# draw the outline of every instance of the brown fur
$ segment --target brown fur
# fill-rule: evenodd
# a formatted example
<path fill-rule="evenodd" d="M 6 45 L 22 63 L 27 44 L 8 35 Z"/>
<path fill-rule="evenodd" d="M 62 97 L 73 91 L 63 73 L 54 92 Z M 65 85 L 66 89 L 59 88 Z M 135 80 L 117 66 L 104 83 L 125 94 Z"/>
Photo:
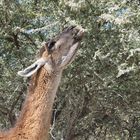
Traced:
<path fill-rule="evenodd" d="M 29 88 L 28 94 L 21 113 L 19 118 L 14 128 L 9 131 L 10 132 L 0 134 L 0 140 L 44 140 L 48 140 L 48 134 L 50 126 L 50 121 L 52 109 L 53 104 L 57 88 L 58 87 L 61 75 L 61 72 L 57 73 L 57 75 L 51 74 L 53 75 L 48 75 L 47 71 L 43 68 L 37 73 L 37 75 L 32 76 L 32 78 L 30 82 L 31 84 Z"/>

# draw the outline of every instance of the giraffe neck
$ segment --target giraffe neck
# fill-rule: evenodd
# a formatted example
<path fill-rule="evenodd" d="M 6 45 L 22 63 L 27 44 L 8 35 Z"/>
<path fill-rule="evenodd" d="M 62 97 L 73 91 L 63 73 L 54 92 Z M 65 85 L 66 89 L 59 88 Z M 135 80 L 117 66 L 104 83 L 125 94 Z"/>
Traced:
<path fill-rule="evenodd" d="M 13 133 L 11 130 L 11 136 L 9 135 L 11 137 L 13 137 L 13 140 L 14 140 L 14 137 L 18 137 L 18 135 L 20 140 L 24 139 L 43 140 L 48 140 L 48 136 L 50 125 L 52 110 L 54 101 L 56 94 L 57 89 L 59 85 L 61 77 L 61 72 L 60 72 L 55 75 L 51 75 L 49 76 L 44 68 L 42 68 L 36 75 L 32 77 L 31 84 L 29 88 L 28 94 L 25 101 L 24 105 L 18 120 L 14 128 L 13 129 Z"/>

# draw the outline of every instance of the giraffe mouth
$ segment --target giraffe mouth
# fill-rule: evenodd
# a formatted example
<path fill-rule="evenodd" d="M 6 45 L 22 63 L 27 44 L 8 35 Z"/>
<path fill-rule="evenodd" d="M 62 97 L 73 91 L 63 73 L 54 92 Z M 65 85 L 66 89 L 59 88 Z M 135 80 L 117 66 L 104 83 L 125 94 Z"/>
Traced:
<path fill-rule="evenodd" d="M 73 44 L 77 43 L 77 42 L 81 41 L 84 35 L 85 30 L 81 27 L 73 26 L 70 27 L 64 30 L 64 34 L 66 32 L 71 32 L 73 36 L 74 41 Z"/>
<path fill-rule="evenodd" d="M 82 39 L 84 35 L 84 29 L 83 28 L 79 29 L 77 28 L 79 27 L 75 28 L 76 32 L 74 36 L 74 43 L 76 43 L 82 40 Z"/>
<path fill-rule="evenodd" d="M 80 45 L 80 43 L 84 35 L 84 29 L 80 27 L 75 27 L 74 30 L 75 34 L 74 32 L 74 39 L 73 46 L 71 46 L 71 48 L 77 46 L 73 55 L 73 57 L 74 57 Z M 77 44 L 77 45 L 76 46 L 76 44 Z"/>
<path fill-rule="evenodd" d="M 78 27 L 73 27 L 69 29 L 73 31 L 70 32 L 72 32 L 74 41 L 73 40 L 73 44 L 70 48 L 69 51 L 66 56 L 64 56 L 62 57 L 62 61 L 65 61 L 67 58 L 68 60 L 66 65 L 69 65 L 71 62 L 72 64 L 72 62 L 74 59 L 76 55 L 78 48 L 79 50 L 80 43 L 83 37 L 84 33 L 84 29 L 82 28 L 79 29 Z"/>

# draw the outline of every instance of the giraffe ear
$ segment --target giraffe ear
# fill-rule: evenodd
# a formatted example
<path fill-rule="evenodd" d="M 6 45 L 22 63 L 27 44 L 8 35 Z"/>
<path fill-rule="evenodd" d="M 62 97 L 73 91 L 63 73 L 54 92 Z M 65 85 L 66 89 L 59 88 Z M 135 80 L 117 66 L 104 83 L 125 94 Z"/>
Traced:
<path fill-rule="evenodd" d="M 39 59 L 31 65 L 25 69 L 21 71 L 18 71 L 18 75 L 22 76 L 23 77 L 29 77 L 35 73 L 36 71 L 37 73 L 37 70 L 41 68 L 46 62 L 47 61 L 42 58 L 41 58 Z"/>

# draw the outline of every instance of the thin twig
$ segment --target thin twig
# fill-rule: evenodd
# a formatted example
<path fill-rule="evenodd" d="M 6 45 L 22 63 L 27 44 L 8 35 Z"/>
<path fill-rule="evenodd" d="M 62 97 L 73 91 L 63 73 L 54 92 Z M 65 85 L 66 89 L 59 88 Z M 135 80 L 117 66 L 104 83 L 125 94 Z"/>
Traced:
<path fill-rule="evenodd" d="M 51 136 L 54 140 L 56 140 L 56 139 L 52 133 L 53 129 L 54 130 L 56 118 L 57 109 L 55 109 L 54 113 L 53 122 L 52 126 L 50 128 L 50 132 L 49 132 Z"/>

